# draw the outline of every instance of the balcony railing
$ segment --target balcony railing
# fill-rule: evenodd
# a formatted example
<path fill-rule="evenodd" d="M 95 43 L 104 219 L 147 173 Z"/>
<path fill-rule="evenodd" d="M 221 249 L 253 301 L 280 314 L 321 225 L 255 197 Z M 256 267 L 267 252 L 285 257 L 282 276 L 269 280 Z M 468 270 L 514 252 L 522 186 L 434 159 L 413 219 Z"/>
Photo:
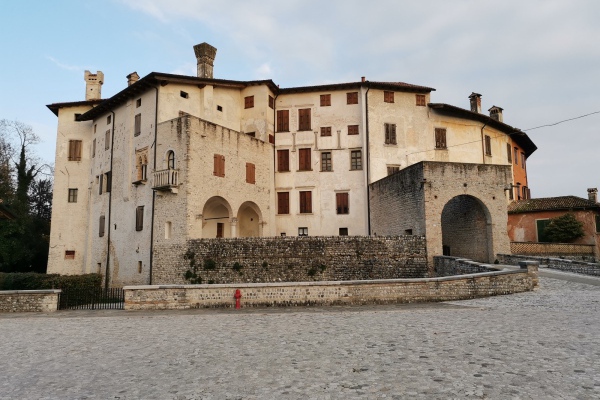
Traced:
<path fill-rule="evenodd" d="M 179 169 L 165 169 L 165 170 L 154 171 L 153 189 L 158 190 L 172 190 L 179 185 Z"/>

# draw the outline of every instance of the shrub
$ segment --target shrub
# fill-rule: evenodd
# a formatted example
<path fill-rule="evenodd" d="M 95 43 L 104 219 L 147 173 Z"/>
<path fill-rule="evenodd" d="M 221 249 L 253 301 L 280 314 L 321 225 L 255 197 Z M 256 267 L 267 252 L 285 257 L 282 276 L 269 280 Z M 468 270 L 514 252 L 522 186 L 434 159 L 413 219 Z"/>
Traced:
<path fill-rule="evenodd" d="M 583 236 L 584 234 L 583 227 L 583 223 L 577 220 L 574 214 L 568 213 L 561 216 L 551 219 L 545 228 L 544 233 L 551 242 L 563 243 L 567 243 Z"/>
<path fill-rule="evenodd" d="M 54 289 L 67 289 L 71 288 L 86 289 L 97 289 L 102 287 L 103 278 L 101 274 L 68 275 L 29 273 L 0 273 L 0 290 L 31 290 Z"/>

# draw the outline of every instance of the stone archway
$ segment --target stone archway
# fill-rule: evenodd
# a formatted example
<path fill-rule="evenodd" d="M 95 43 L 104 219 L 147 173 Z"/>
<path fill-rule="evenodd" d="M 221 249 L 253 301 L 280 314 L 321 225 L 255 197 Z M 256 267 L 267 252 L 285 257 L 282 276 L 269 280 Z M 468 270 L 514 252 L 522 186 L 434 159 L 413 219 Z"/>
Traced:
<path fill-rule="evenodd" d="M 459 195 L 449 200 L 444 207 L 441 216 L 442 238 L 443 251 L 444 255 L 467 258 L 475 261 L 484 262 L 493 262 L 493 258 L 494 254 L 493 250 L 492 223 L 489 211 L 485 205 L 477 198 L 469 195 Z"/>
<path fill-rule="evenodd" d="M 237 218 L 238 224 L 237 229 L 239 237 L 258 237 L 262 236 L 262 214 L 259 207 L 253 202 L 247 201 L 241 205 L 238 211 Z"/>
<path fill-rule="evenodd" d="M 202 214 L 202 221 L 203 225 L 202 230 L 202 238 L 232 237 L 231 228 L 231 224 L 232 212 L 231 207 L 225 199 L 219 196 L 212 197 L 205 203 Z"/>

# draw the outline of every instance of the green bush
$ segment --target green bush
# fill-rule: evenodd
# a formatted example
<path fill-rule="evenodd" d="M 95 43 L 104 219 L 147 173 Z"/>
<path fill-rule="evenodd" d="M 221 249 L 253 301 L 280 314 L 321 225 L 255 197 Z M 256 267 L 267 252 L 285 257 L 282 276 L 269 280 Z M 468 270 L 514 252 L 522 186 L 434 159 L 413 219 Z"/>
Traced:
<path fill-rule="evenodd" d="M 583 225 L 573 214 L 568 213 L 559 217 L 553 218 L 548 223 L 543 232 L 549 239 L 551 242 L 560 243 L 568 243 L 580 237 L 584 236 Z"/>
<path fill-rule="evenodd" d="M 70 275 L 47 274 L 33 273 L 0 273 L 0 290 L 31 290 L 54 289 L 67 289 L 71 288 L 86 289 L 94 289 L 101 288 L 103 280 L 102 275 L 98 274 Z"/>

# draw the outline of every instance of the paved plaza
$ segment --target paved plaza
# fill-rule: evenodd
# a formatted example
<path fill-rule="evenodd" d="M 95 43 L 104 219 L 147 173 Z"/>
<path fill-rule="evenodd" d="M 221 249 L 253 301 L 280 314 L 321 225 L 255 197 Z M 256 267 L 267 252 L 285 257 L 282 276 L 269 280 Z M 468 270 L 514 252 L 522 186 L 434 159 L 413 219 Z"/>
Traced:
<path fill-rule="evenodd" d="M 381 399 L 589 399 L 600 398 L 600 286 L 587 283 L 542 277 L 537 291 L 520 294 L 440 304 L 350 307 L 176 311 L 164 312 L 91 311 L 63 311 L 52 314 L 0 314 L 0 399 Z"/>

